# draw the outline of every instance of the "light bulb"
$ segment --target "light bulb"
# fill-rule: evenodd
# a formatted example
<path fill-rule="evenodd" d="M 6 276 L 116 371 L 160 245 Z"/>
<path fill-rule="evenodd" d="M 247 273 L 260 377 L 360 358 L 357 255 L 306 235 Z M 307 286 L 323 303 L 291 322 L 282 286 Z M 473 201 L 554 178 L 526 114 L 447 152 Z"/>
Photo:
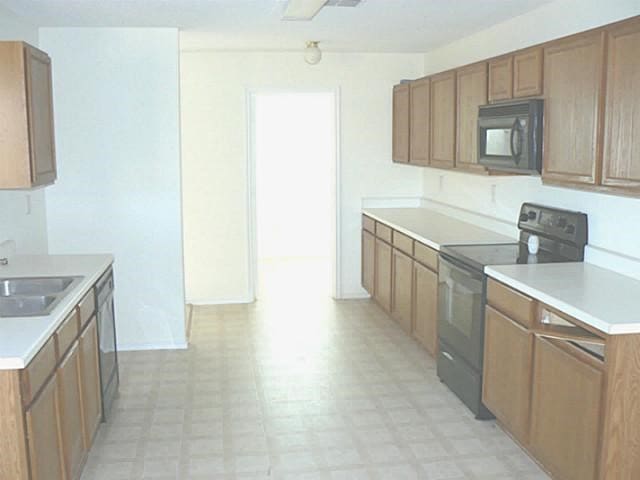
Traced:
<path fill-rule="evenodd" d="M 311 65 L 315 65 L 315 64 L 319 63 L 322 57 L 322 53 L 318 46 L 319 42 L 315 41 L 309 41 L 306 46 L 304 58 L 307 63 Z"/>

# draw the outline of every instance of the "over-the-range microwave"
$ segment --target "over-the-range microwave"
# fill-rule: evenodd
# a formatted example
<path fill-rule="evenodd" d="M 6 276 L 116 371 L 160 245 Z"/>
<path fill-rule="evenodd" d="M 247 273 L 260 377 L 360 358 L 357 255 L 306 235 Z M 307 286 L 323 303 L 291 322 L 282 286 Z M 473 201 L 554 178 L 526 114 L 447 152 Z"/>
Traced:
<path fill-rule="evenodd" d="M 480 164 L 491 170 L 536 174 L 540 174 L 542 159 L 543 105 L 543 99 L 533 99 L 524 101 L 518 101 L 480 106 L 478 118 L 478 160 Z"/>

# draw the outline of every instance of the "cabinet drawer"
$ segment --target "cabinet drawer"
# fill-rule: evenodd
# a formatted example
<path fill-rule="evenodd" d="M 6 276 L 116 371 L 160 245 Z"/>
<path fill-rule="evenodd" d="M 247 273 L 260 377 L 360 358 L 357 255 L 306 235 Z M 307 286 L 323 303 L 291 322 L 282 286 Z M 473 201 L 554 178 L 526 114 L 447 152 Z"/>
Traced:
<path fill-rule="evenodd" d="M 438 254 L 435 250 L 416 241 L 414 245 L 414 256 L 416 260 L 417 260 L 432 270 L 436 272 L 438 271 Z"/>
<path fill-rule="evenodd" d="M 78 308 L 80 324 L 80 328 L 81 330 L 91 318 L 95 310 L 95 295 L 93 287 L 78 304 Z"/>
<path fill-rule="evenodd" d="M 392 229 L 389 227 L 385 225 L 378 222 L 376 222 L 376 232 L 375 232 L 377 237 L 389 243 L 393 242 L 392 241 Z"/>
<path fill-rule="evenodd" d="M 528 297 L 490 278 L 487 284 L 487 302 L 494 308 L 515 321 L 528 328 L 532 327 L 535 316 L 535 301 Z"/>
<path fill-rule="evenodd" d="M 79 333 L 78 313 L 78 309 L 76 307 L 67 317 L 62 324 L 57 330 L 55 334 L 57 352 L 58 358 L 62 358 L 71 345 L 77 337 Z"/>
<path fill-rule="evenodd" d="M 56 355 L 54 339 L 52 335 L 45 344 L 27 366 L 21 372 L 21 379 L 23 398 L 23 405 L 29 405 L 33 399 L 55 368 L 56 363 Z"/>
<path fill-rule="evenodd" d="M 365 215 L 362 215 L 362 225 L 363 229 L 368 231 L 371 233 L 375 234 L 375 221 Z"/>
<path fill-rule="evenodd" d="M 411 256 L 413 256 L 413 245 L 414 241 L 409 237 L 397 231 L 393 231 L 393 245 L 398 249 Z"/>

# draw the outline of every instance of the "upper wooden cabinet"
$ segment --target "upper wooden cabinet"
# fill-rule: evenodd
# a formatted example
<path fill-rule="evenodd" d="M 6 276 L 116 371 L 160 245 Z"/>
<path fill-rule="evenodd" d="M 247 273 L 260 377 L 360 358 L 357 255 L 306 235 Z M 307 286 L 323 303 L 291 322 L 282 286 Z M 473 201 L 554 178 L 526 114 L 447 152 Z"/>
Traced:
<path fill-rule="evenodd" d="M 47 54 L 27 44 L 20 42 L 0 42 L 0 63 L 3 67 L 0 71 L 0 122 L 3 126 L 0 130 L 0 188 L 7 189 L 28 188 L 53 183 L 56 178 L 51 70 L 51 62 Z"/>
<path fill-rule="evenodd" d="M 431 165 L 436 167 L 451 168 L 455 167 L 456 127 L 456 75 L 454 71 L 449 71 L 431 77 Z"/>
<path fill-rule="evenodd" d="M 419 165 L 429 165 L 430 143 L 430 82 L 429 78 L 423 78 L 410 83 L 410 123 L 409 132 L 410 140 L 409 163 Z"/>
<path fill-rule="evenodd" d="M 487 63 L 483 62 L 457 70 L 457 93 L 456 97 L 457 105 L 456 158 L 456 166 L 461 168 L 485 170 L 478 163 L 478 142 L 477 138 L 478 126 L 478 107 L 487 103 Z"/>
<path fill-rule="evenodd" d="M 488 66 L 488 101 L 492 102 L 511 99 L 513 96 L 513 56 L 509 56 L 496 59 L 489 61 Z"/>
<path fill-rule="evenodd" d="M 611 29 L 607 33 L 607 80 L 602 181 L 602 185 L 623 189 L 630 193 L 640 193 L 640 59 L 640 19 Z"/>
<path fill-rule="evenodd" d="M 404 83 L 395 86 L 393 90 L 393 116 L 392 120 L 393 124 L 392 145 L 392 158 L 394 162 L 405 163 L 409 163 L 409 123 L 410 119 L 409 115 L 410 105 L 410 88 L 408 83 Z"/>
<path fill-rule="evenodd" d="M 544 81 L 545 101 L 543 149 L 544 153 L 542 175 L 544 181 L 593 185 L 599 183 L 601 157 L 600 152 L 602 132 L 601 105 L 604 75 L 604 58 L 605 34 L 601 30 L 554 42 L 544 49 Z"/>
<path fill-rule="evenodd" d="M 516 98 L 533 96 L 537 96 L 543 94 L 543 48 L 537 47 L 517 53 L 513 58 L 513 97 Z"/>

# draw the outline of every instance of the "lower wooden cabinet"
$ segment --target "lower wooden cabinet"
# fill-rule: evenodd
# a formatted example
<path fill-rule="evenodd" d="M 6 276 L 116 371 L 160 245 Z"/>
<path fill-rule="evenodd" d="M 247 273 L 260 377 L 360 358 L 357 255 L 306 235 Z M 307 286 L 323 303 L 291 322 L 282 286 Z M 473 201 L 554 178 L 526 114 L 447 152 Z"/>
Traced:
<path fill-rule="evenodd" d="M 412 327 L 412 309 L 413 261 L 409 256 L 393 248 L 392 257 L 392 292 L 391 313 L 393 317 L 407 333 L 411 333 Z"/>
<path fill-rule="evenodd" d="M 589 363 L 577 349 L 565 341 L 554 341 L 536 337 L 535 348 L 531 418 L 531 451 L 550 471 L 554 477 L 565 480 L 596 480 L 599 451 L 601 402 L 603 383 L 603 372 Z"/>
<path fill-rule="evenodd" d="M 438 277 L 437 273 L 415 261 L 413 265 L 414 281 L 414 312 L 413 335 L 426 349 L 432 356 L 436 356 L 438 348 L 437 330 L 438 314 Z"/>
<path fill-rule="evenodd" d="M 389 312 L 391 311 L 391 291 L 392 269 L 392 248 L 389 244 L 379 239 L 375 239 L 375 281 L 374 294 L 375 298 L 382 308 Z"/>
<path fill-rule="evenodd" d="M 58 410 L 58 398 L 56 377 L 52 376 L 37 398 L 26 412 L 26 420 L 30 467 L 31 473 L 31 480 L 65 480 L 62 459 L 62 446 L 60 440 L 60 428 Z"/>
<path fill-rule="evenodd" d="M 362 250 L 362 275 L 361 280 L 363 288 L 371 295 L 374 295 L 375 269 L 375 239 L 374 235 L 364 229 L 362 232 L 362 242 L 361 246 Z"/>
<path fill-rule="evenodd" d="M 82 404 L 84 448 L 88 450 L 91 445 L 102 418 L 101 387 L 100 382 L 98 341 L 97 332 L 97 323 L 95 315 L 81 334 L 79 340 L 80 355 Z"/>
<path fill-rule="evenodd" d="M 531 385 L 531 375 L 533 348 L 533 334 L 519 324 L 490 307 L 486 307 L 485 319 L 484 368 L 483 375 L 483 402 L 487 407 L 512 433 L 524 445 L 528 440 Z"/>
<path fill-rule="evenodd" d="M 78 342 L 76 342 L 62 361 L 57 371 L 58 393 L 60 404 L 61 429 L 62 447 L 66 478 L 70 480 L 77 479 L 84 460 L 85 450 L 84 430 L 82 419 L 82 394 L 80 386 L 80 378 L 81 372 Z"/>

